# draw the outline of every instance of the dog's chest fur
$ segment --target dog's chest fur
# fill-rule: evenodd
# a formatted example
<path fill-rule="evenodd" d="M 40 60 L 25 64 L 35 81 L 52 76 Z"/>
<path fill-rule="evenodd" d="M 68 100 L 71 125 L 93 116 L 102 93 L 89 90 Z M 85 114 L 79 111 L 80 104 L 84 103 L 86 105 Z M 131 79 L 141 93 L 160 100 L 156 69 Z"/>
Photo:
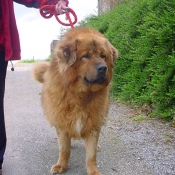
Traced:
<path fill-rule="evenodd" d="M 64 126 L 61 124 L 65 123 L 66 127 L 65 125 L 62 129 L 67 131 L 70 135 L 72 137 L 73 137 L 77 138 L 82 137 L 94 129 L 99 129 L 104 121 L 105 116 L 99 111 L 94 107 L 98 104 L 94 104 L 93 108 L 92 105 L 86 105 L 86 107 L 85 107 L 80 104 L 76 103 L 76 104 L 73 105 L 73 104 L 65 106 L 65 110 L 64 114 L 60 117 L 59 118 L 63 121 L 60 121 L 61 123 L 60 127 Z M 90 104 L 92 104 L 91 102 Z"/>
<path fill-rule="evenodd" d="M 59 128 L 59 130 L 67 132 L 71 137 L 78 138 L 86 137 L 86 135 L 90 132 L 94 130 L 99 130 L 101 127 L 105 122 L 105 120 L 108 108 L 108 99 L 103 98 L 102 100 L 100 97 L 94 99 L 94 97 L 92 98 L 85 98 L 87 99 L 82 98 L 78 98 L 74 96 L 74 97 L 69 94 L 68 93 L 64 99 L 63 99 L 58 103 L 51 103 L 55 105 L 53 105 L 49 107 L 47 102 L 47 106 L 44 105 L 44 109 L 48 108 L 52 108 L 51 110 L 56 112 L 51 114 L 54 115 L 54 119 L 53 116 L 47 119 L 50 121 L 53 120 L 53 125 L 58 128 Z"/>

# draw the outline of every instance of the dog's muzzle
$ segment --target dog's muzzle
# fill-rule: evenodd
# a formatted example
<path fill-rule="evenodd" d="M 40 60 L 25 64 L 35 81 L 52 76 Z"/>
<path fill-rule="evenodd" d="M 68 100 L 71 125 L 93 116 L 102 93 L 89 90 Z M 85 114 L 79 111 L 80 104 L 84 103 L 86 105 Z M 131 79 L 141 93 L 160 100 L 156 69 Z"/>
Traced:
<path fill-rule="evenodd" d="M 88 84 L 103 84 L 105 82 L 107 75 L 107 66 L 103 64 L 100 64 L 96 66 L 97 76 L 90 79 L 90 80 L 86 77 L 84 77 L 84 81 Z"/>

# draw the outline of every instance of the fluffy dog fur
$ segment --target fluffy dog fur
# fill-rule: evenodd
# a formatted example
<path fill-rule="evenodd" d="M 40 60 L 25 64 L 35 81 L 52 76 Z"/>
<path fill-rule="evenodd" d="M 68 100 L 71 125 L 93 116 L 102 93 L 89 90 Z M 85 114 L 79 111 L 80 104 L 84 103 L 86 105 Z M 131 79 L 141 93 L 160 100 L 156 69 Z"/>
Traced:
<path fill-rule="evenodd" d="M 86 163 L 88 175 L 101 175 L 97 167 L 96 160 L 96 156 L 97 146 L 100 130 L 105 123 L 109 104 L 109 86 L 112 76 L 112 69 L 114 65 L 114 61 L 116 60 L 118 52 L 104 36 L 96 30 L 88 28 L 76 28 L 68 31 L 62 38 L 57 45 L 50 63 L 45 62 L 37 63 L 33 69 L 34 78 L 43 84 L 42 95 L 42 104 L 45 116 L 51 125 L 55 127 L 59 140 L 59 158 L 57 163 L 51 167 L 51 173 L 62 173 L 67 170 L 68 162 L 70 155 L 71 138 L 80 139 L 84 139 L 86 151 Z"/>

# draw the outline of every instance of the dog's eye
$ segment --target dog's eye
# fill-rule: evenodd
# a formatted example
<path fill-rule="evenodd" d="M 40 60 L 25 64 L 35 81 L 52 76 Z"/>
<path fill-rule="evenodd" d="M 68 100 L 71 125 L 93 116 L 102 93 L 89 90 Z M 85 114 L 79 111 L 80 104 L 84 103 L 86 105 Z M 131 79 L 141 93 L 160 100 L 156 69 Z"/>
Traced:
<path fill-rule="evenodd" d="M 105 59 L 106 57 L 106 55 L 104 54 L 102 54 L 100 55 L 102 59 Z"/>
<path fill-rule="evenodd" d="M 89 59 L 90 58 L 90 54 L 88 53 L 86 54 L 82 57 Z"/>

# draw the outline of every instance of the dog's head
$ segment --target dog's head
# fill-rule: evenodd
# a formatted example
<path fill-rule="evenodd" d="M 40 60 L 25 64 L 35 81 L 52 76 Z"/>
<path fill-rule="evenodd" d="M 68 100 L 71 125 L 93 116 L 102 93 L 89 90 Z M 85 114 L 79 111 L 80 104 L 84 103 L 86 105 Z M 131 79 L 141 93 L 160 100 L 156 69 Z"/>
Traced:
<path fill-rule="evenodd" d="M 76 84 L 77 87 L 83 91 L 87 91 L 87 89 L 92 91 L 96 91 L 108 85 L 112 77 L 112 69 L 114 65 L 114 62 L 118 56 L 118 52 L 111 44 L 102 34 L 95 30 L 87 28 L 77 28 L 71 30 L 66 33 L 57 46 L 54 58 L 58 60 L 59 68 L 60 73 L 67 78 L 68 83 L 74 82 L 74 86 Z"/>

